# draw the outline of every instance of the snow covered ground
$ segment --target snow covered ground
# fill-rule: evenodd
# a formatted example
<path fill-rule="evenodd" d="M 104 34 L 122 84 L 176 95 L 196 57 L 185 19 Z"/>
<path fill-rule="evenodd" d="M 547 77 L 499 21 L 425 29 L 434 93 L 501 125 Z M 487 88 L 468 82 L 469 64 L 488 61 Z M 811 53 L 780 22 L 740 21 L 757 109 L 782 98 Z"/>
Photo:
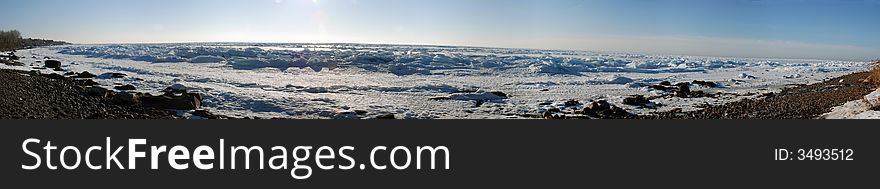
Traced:
<path fill-rule="evenodd" d="M 40 66 L 36 61 L 46 57 L 61 60 L 66 71 L 87 71 L 97 74 L 115 72 L 128 74 L 126 78 L 103 78 L 95 81 L 107 86 L 130 84 L 136 86 L 139 92 L 157 92 L 174 84 L 181 84 L 205 94 L 204 105 L 206 109 L 223 115 L 296 118 L 366 118 L 394 113 L 398 118 L 516 118 L 526 114 L 539 114 L 546 110 L 563 106 L 569 99 L 584 102 L 603 99 L 636 113 L 677 109 L 692 110 L 698 105 L 718 104 L 773 91 L 791 84 L 811 83 L 865 69 L 868 62 L 816 60 L 733 58 L 628 54 L 575 51 L 435 46 L 344 44 L 268 44 L 246 43 L 192 43 L 188 44 L 133 44 L 60 46 L 19 51 L 19 56 L 26 57 L 22 62 Z M 695 90 L 741 94 L 710 98 L 662 98 L 653 101 L 666 105 L 657 109 L 646 109 L 622 104 L 622 99 L 630 95 L 654 96 L 663 93 L 647 86 L 662 82 L 690 82 L 696 80 L 714 81 L 721 87 L 704 89 L 694 85 Z M 2 67 L 9 69 L 31 69 L 27 67 Z"/>

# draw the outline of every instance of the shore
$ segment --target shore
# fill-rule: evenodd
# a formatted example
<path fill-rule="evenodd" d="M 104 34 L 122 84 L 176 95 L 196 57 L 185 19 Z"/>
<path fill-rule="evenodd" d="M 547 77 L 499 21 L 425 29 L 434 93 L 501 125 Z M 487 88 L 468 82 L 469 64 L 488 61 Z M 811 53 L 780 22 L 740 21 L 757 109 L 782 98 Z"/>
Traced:
<path fill-rule="evenodd" d="M 716 106 L 709 106 L 697 111 L 688 112 L 674 111 L 663 112 L 640 116 L 644 119 L 811 119 L 820 118 L 824 114 L 831 112 L 833 108 L 851 101 L 861 100 L 867 95 L 875 91 L 878 86 L 863 82 L 871 74 L 868 72 L 859 72 L 831 79 L 818 83 L 787 88 L 778 93 L 771 93 L 756 99 L 747 99 Z"/>
<path fill-rule="evenodd" d="M 86 86 L 81 82 L 65 79 L 52 79 L 34 72 L 30 72 L 15 70 L 0 70 L 0 108 L 0 118 L 7 119 L 172 119 L 176 118 L 174 112 L 147 108 L 140 104 L 126 105 L 117 105 L 108 99 L 86 95 Z"/>
<path fill-rule="evenodd" d="M 88 95 L 90 86 L 83 80 L 66 79 L 51 75 L 42 75 L 34 71 L 8 70 L 0 70 L 0 96 L 4 97 L 0 102 L 0 117 L 7 119 L 173 119 L 182 118 L 174 112 L 147 107 L 140 103 L 120 105 L 111 98 Z M 747 99 L 716 106 L 709 106 L 697 111 L 688 112 L 672 111 L 640 115 L 635 118 L 642 119 L 813 119 L 832 111 L 833 108 L 851 101 L 859 100 L 876 89 L 876 86 L 861 81 L 869 76 L 869 72 L 861 72 L 847 75 L 814 84 L 798 86 L 784 89 L 779 93 L 772 93 L 756 99 Z"/>

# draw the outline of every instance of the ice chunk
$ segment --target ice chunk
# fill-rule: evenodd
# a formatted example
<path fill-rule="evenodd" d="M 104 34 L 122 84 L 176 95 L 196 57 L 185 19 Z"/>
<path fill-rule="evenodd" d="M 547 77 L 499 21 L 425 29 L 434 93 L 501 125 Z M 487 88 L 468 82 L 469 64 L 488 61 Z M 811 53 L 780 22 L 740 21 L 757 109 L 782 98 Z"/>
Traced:
<path fill-rule="evenodd" d="M 203 55 L 201 56 L 197 56 L 191 59 L 190 62 L 191 63 L 217 63 L 221 62 L 226 61 L 226 59 L 221 57 L 208 55 Z"/>

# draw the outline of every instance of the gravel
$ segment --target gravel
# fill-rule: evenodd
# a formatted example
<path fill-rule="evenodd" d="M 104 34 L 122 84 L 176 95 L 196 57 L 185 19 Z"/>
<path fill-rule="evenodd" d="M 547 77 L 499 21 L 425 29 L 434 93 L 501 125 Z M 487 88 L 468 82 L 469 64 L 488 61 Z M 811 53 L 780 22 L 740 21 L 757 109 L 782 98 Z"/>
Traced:
<path fill-rule="evenodd" d="M 35 72 L 30 72 L 14 70 L 0 70 L 0 118 L 5 119 L 171 119 L 175 118 L 175 113 L 162 110 L 149 109 L 139 105 L 122 106 L 114 104 L 107 99 L 86 96 L 84 87 L 69 79 L 51 79 L 40 75 Z"/>
<path fill-rule="evenodd" d="M 843 76 L 815 84 L 805 85 L 784 89 L 779 94 L 769 94 L 757 99 L 748 99 L 717 106 L 710 106 L 698 111 L 688 112 L 662 112 L 640 117 L 646 119 L 814 119 L 819 117 L 823 114 L 831 111 L 833 107 L 839 106 L 851 101 L 862 99 L 866 95 L 874 91 L 876 86 L 861 82 L 868 77 L 869 73 L 863 72 Z"/>

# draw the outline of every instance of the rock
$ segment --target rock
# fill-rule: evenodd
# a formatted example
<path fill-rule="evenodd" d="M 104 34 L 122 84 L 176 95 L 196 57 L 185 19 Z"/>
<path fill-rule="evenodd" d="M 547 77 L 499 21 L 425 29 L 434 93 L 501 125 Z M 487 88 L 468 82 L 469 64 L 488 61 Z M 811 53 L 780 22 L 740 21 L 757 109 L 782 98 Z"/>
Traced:
<path fill-rule="evenodd" d="M 704 81 L 697 80 L 693 81 L 693 84 L 698 85 L 699 85 L 710 88 L 716 88 L 718 85 L 714 82 Z"/>
<path fill-rule="evenodd" d="M 583 114 L 591 117 L 605 119 L 626 119 L 634 117 L 634 115 L 619 107 L 612 105 L 604 100 L 599 100 L 601 101 L 596 101 L 592 103 L 581 112 Z"/>
<path fill-rule="evenodd" d="M 60 71 L 58 72 L 63 71 L 65 71 L 61 68 L 53 68 L 53 71 Z"/>
<path fill-rule="evenodd" d="M 121 93 L 116 93 L 113 97 L 111 101 L 114 103 L 122 105 L 130 105 L 134 104 L 138 102 L 138 94 L 129 92 L 123 92 Z"/>
<path fill-rule="evenodd" d="M 121 85 L 123 86 L 118 86 L 114 87 L 114 89 L 122 91 L 124 91 L 137 90 L 135 89 L 137 88 L 132 85 Z"/>
<path fill-rule="evenodd" d="M 82 79 L 78 80 L 74 80 L 76 83 L 82 86 L 91 86 L 100 85 L 100 84 L 91 79 Z"/>
<path fill-rule="evenodd" d="M 396 119 L 395 114 L 382 114 L 384 115 L 379 115 L 374 118 L 376 119 Z"/>
<path fill-rule="evenodd" d="M 146 96 L 141 98 L 141 102 L 143 102 L 144 106 L 157 108 L 160 109 L 183 110 L 192 110 L 199 109 L 201 105 L 202 97 L 199 93 L 185 93 L 178 95 L 170 94 L 166 94 L 159 96 Z"/>
<path fill-rule="evenodd" d="M 453 94 L 448 96 L 442 97 L 435 97 L 430 99 L 435 100 L 453 100 L 472 101 L 470 100 L 477 101 L 495 101 L 507 99 L 510 97 L 508 95 L 502 92 L 484 92 L 482 93 L 465 93 Z"/>
<path fill-rule="evenodd" d="M 44 67 L 49 68 L 57 69 L 61 67 L 62 63 L 60 61 L 52 59 L 50 59 L 43 61 L 44 63 Z"/>
<path fill-rule="evenodd" d="M 55 73 L 51 73 L 53 74 L 42 74 L 43 77 L 51 79 L 60 80 L 66 79 L 67 78 L 62 75 Z"/>
<path fill-rule="evenodd" d="M 102 87 L 95 86 L 91 86 L 84 89 L 87 96 L 99 97 L 102 98 L 108 98 L 112 93 L 112 92 Z"/>
<path fill-rule="evenodd" d="M 196 110 L 191 114 L 194 116 L 198 116 L 207 119 L 219 119 L 220 117 L 206 110 Z"/>
<path fill-rule="evenodd" d="M 642 95 L 634 95 L 629 97 L 628 97 L 623 100 L 623 103 L 627 105 L 643 107 L 648 107 L 648 106 L 653 104 L 653 103 Z"/>
<path fill-rule="evenodd" d="M 671 86 L 672 85 L 671 82 L 668 81 L 664 81 L 660 83 L 660 85 L 667 86 Z"/>
<path fill-rule="evenodd" d="M 688 98 L 690 95 L 691 94 L 690 85 L 689 83 L 680 83 L 675 85 L 679 86 L 678 87 L 674 92 L 674 96 L 682 98 Z"/>
<path fill-rule="evenodd" d="M 97 77 L 104 79 L 118 78 L 122 78 L 127 77 L 127 74 L 119 73 L 104 73 Z"/>
<path fill-rule="evenodd" d="M 87 71 L 84 71 L 84 72 L 76 74 L 77 75 L 73 77 L 75 78 L 93 78 L 97 77 L 97 76 Z"/>
<path fill-rule="evenodd" d="M 69 76 L 76 75 L 76 73 L 74 72 L 68 72 L 63 75 L 65 76 Z"/>
<path fill-rule="evenodd" d="M 634 82 L 634 80 L 630 78 L 621 76 L 616 76 L 614 77 L 609 79 L 604 83 L 607 84 L 618 84 L 622 85 Z"/>
<path fill-rule="evenodd" d="M 576 100 L 569 100 L 564 103 L 564 106 L 569 107 L 582 105 L 583 104 Z"/>
<path fill-rule="evenodd" d="M 649 87 L 656 90 L 664 91 L 666 91 L 670 88 L 666 86 L 668 85 L 653 85 Z"/>
<path fill-rule="evenodd" d="M 610 103 L 604 100 L 599 100 L 601 101 L 595 101 L 590 104 L 587 108 L 593 111 L 598 111 L 610 109 L 611 107 Z M 585 111 L 586 113 L 586 110 Z"/>
<path fill-rule="evenodd" d="M 740 78 L 745 79 L 757 79 L 757 77 L 744 73 L 743 73 L 739 75 Z"/>

